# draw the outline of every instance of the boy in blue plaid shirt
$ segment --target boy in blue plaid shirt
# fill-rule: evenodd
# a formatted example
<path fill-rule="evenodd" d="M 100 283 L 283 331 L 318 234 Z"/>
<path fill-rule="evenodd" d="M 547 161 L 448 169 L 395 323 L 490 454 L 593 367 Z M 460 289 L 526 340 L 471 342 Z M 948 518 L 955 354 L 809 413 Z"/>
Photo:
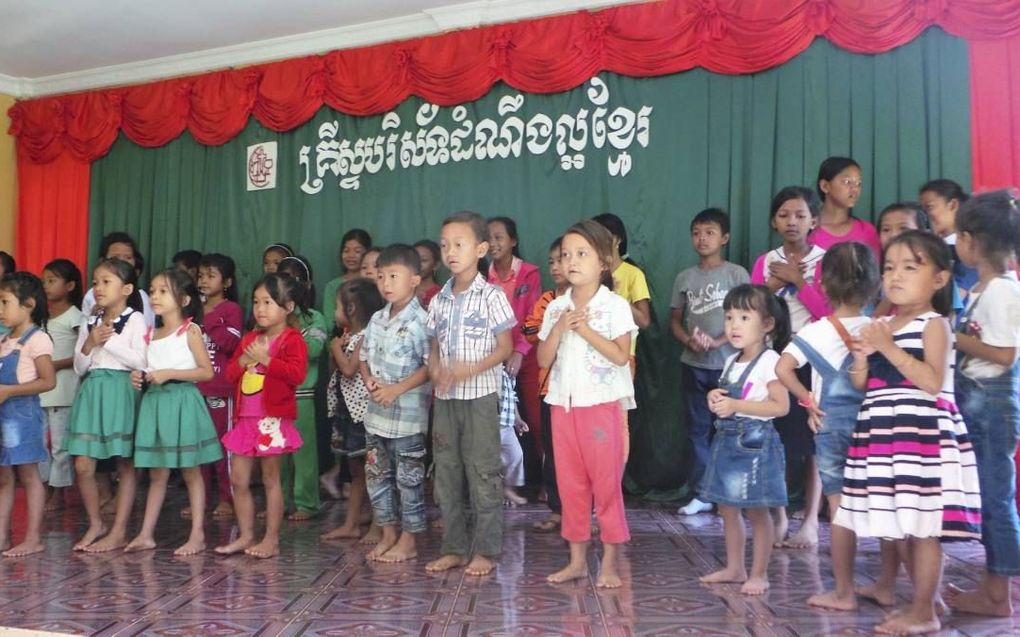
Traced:
<path fill-rule="evenodd" d="M 368 555 L 368 559 L 384 562 L 402 562 L 417 557 L 416 535 L 426 530 L 424 485 L 425 469 L 425 438 L 431 389 L 428 382 L 429 343 L 425 328 L 427 316 L 416 297 L 415 290 L 420 281 L 420 257 L 415 249 L 408 245 L 396 244 L 383 249 L 377 260 L 379 289 L 387 305 L 372 316 L 365 331 L 360 351 L 361 373 L 371 397 L 364 420 L 367 452 L 365 462 L 366 481 L 376 523 L 382 530 L 381 540 Z"/>
<path fill-rule="evenodd" d="M 473 212 L 458 212 L 444 221 L 441 233 L 441 258 L 453 275 L 430 303 L 427 330 L 431 340 L 429 366 L 434 385 L 433 450 L 435 461 L 435 490 L 445 524 L 440 558 L 427 564 L 427 571 L 438 572 L 466 565 L 467 575 L 485 576 L 495 568 L 493 558 L 501 552 L 503 531 L 502 477 L 498 401 L 503 363 L 513 352 L 511 329 L 518 323 L 503 290 L 488 283 L 479 272 L 478 262 L 489 252 L 488 227 L 484 218 Z M 473 517 L 473 533 L 469 534 L 465 490 L 469 496 Z"/>

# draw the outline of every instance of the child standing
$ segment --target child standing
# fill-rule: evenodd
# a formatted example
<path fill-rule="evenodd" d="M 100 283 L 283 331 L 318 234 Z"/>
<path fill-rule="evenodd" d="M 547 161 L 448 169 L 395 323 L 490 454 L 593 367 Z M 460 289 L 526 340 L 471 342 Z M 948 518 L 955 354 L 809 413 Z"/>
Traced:
<path fill-rule="evenodd" d="M 819 212 L 819 201 L 811 190 L 796 186 L 782 188 L 773 198 L 770 207 L 770 224 L 782 239 L 782 245 L 761 255 L 755 263 L 751 273 L 751 283 L 765 286 L 786 301 L 790 316 L 791 330 L 796 332 L 830 311 L 820 285 L 821 277 L 820 270 L 824 249 L 809 244 L 807 240 L 809 234 L 816 225 Z M 804 519 L 797 533 L 787 538 L 788 519 L 785 507 L 774 511 L 777 547 L 804 548 L 816 545 L 818 541 L 818 514 L 820 506 L 820 483 L 814 453 L 813 437 L 807 423 L 808 416 L 803 406 L 791 404 L 788 414 L 775 420 L 775 425 L 782 441 L 787 461 L 804 458 Z M 802 384 L 810 384 L 810 368 L 805 366 L 796 371 Z"/>
<path fill-rule="evenodd" d="M 436 242 L 428 239 L 421 239 L 413 245 L 421 260 L 421 282 L 416 289 L 416 293 L 423 308 L 427 311 L 432 298 L 442 289 L 437 280 L 437 272 L 441 258 L 440 248 Z"/>
<path fill-rule="evenodd" d="M 428 381 L 429 344 L 426 329 L 427 316 L 414 293 L 419 282 L 420 260 L 413 246 L 394 244 L 381 251 L 378 261 L 379 273 L 378 285 L 387 304 L 371 316 L 360 353 L 361 373 L 371 398 L 365 416 L 367 452 L 365 470 L 375 521 L 382 529 L 382 538 L 368 555 L 368 559 L 386 562 L 399 562 L 412 559 L 417 556 L 416 536 L 426 530 L 424 483 L 425 475 L 425 435 L 427 431 L 430 388 Z"/>
<path fill-rule="evenodd" d="M 362 258 L 361 266 L 359 272 L 359 276 L 363 278 L 367 278 L 374 281 L 378 279 L 378 272 L 377 263 L 381 250 L 374 247 L 367 249 Z"/>
<path fill-rule="evenodd" d="M 774 529 L 769 509 L 786 506 L 785 461 L 781 442 L 772 421 L 789 411 L 789 394 L 775 375 L 775 365 L 779 358 L 776 349 L 781 349 L 789 338 L 789 322 L 783 301 L 764 286 L 745 284 L 733 288 L 724 299 L 725 331 L 728 341 L 738 352 L 727 359 L 717 388 L 708 393 L 709 410 L 716 415 L 715 431 L 702 488 L 705 499 L 717 505 L 724 520 L 726 567 L 699 579 L 705 583 L 742 582 L 741 593 L 748 595 L 761 595 L 769 588 L 767 568 L 774 540 Z M 745 535 L 742 512 L 746 512 L 752 526 L 753 551 L 750 578 L 745 569 L 744 555 Z"/>
<path fill-rule="evenodd" d="M 125 232 L 116 231 L 108 234 L 102 238 L 100 245 L 98 256 L 100 260 L 109 259 L 117 259 L 129 263 L 135 271 L 135 279 L 137 280 L 142 270 L 143 258 L 133 238 Z M 150 306 L 147 293 L 143 290 L 137 290 L 140 301 L 140 305 L 147 326 L 153 326 L 155 318 Z M 91 287 L 85 294 L 80 308 L 84 316 L 92 316 L 96 302 L 94 291 Z"/>
<path fill-rule="evenodd" d="M 352 280 L 360 275 L 361 262 L 364 255 L 372 246 L 372 238 L 368 232 L 359 228 L 354 228 L 344 233 L 340 245 L 340 251 L 341 275 L 327 282 L 324 291 L 322 315 L 328 320 L 332 320 L 336 312 L 336 305 L 338 297 L 339 287 L 345 282 Z"/>
<path fill-rule="evenodd" d="M 281 243 L 271 243 L 264 248 L 263 255 L 263 274 L 276 273 L 279 264 L 283 259 L 294 255 L 294 250 L 288 244 L 280 242 Z"/>
<path fill-rule="evenodd" d="M 557 530 L 561 525 L 562 507 L 556 482 L 555 463 L 555 452 L 552 441 L 550 406 L 544 399 L 548 392 L 549 376 L 549 369 L 540 367 L 539 386 L 539 395 L 541 399 L 541 435 L 543 446 L 542 483 L 550 513 L 546 519 L 536 522 L 532 526 L 535 530 L 545 532 Z M 537 345 L 539 341 L 538 337 L 546 310 L 552 301 L 566 292 L 569 285 L 561 265 L 561 251 L 562 237 L 557 237 L 550 246 L 548 260 L 549 274 L 555 289 L 544 292 L 535 305 L 522 328 L 522 332 L 529 341 Z"/>
<path fill-rule="evenodd" d="M 304 381 L 297 389 L 298 416 L 294 424 L 300 434 L 304 444 L 283 460 L 281 476 L 285 500 L 294 507 L 287 519 L 293 521 L 306 521 L 318 514 L 321 504 L 319 493 L 319 463 L 317 427 L 317 405 L 315 397 L 319 371 L 319 359 L 324 349 L 330 331 L 325 318 L 319 311 L 313 308 L 314 290 L 311 266 L 307 258 L 299 255 L 285 258 L 278 264 L 278 272 L 292 276 L 299 282 L 303 295 L 300 307 L 308 308 L 298 312 L 299 328 L 306 344 L 308 369 Z"/>
<path fill-rule="evenodd" d="M 851 352 L 856 334 L 871 321 L 863 312 L 863 307 L 871 302 L 879 284 L 877 261 L 868 246 L 855 242 L 837 244 L 828 250 L 822 260 L 822 284 L 828 299 L 834 310 L 830 315 L 801 329 L 785 349 L 776 368 L 777 377 L 808 413 L 808 423 L 814 435 L 815 456 L 821 480 L 822 493 L 827 499 L 830 511 L 838 511 L 847 455 L 864 392 L 853 386 L 849 370 L 853 360 Z M 836 592 L 814 596 L 807 603 L 816 606 L 839 608 L 845 604 L 849 610 L 856 607 L 852 577 L 848 578 L 847 561 L 853 559 L 853 536 L 844 527 L 832 526 L 831 553 L 836 582 Z M 811 390 L 805 387 L 795 371 L 809 364 L 811 371 Z"/>
<path fill-rule="evenodd" d="M 713 506 L 700 498 L 702 482 L 709 455 L 710 435 L 713 419 L 707 404 L 707 394 L 718 387 L 719 376 L 727 357 L 734 353 L 724 333 L 723 299 L 730 290 L 750 280 L 745 268 L 725 260 L 724 252 L 730 238 L 730 218 L 724 211 L 717 208 L 710 208 L 697 213 L 690 225 L 692 245 L 699 258 L 698 266 L 681 271 L 674 281 L 671 306 L 671 333 L 685 348 L 681 356 L 681 379 L 686 411 L 687 435 L 691 445 L 692 455 L 688 477 L 688 488 L 692 495 L 691 501 L 677 512 L 681 515 L 693 515 L 711 510 Z"/>
<path fill-rule="evenodd" d="M 953 387 L 953 337 L 945 317 L 949 310 L 950 257 L 944 242 L 933 234 L 911 230 L 892 240 L 885 250 L 883 285 L 885 295 L 898 309 L 896 316 L 862 327 L 850 371 L 855 387 L 866 390 L 848 455 L 840 506 L 833 522 L 859 535 L 898 540 L 912 557 L 913 603 L 901 613 L 891 616 L 875 629 L 880 633 L 907 634 L 936 631 L 941 627 L 935 608 L 936 590 L 942 574 L 942 541 L 980 538 L 981 512 L 974 453 L 964 424 L 955 406 Z"/>
<path fill-rule="evenodd" d="M 163 504 L 171 468 L 180 469 L 187 489 L 192 521 L 191 533 L 187 542 L 173 552 L 177 556 L 193 555 L 205 549 L 204 523 L 205 490 L 199 466 L 222 459 L 222 451 L 217 433 L 201 395 L 194 383 L 211 380 L 214 375 L 199 325 L 202 318 L 202 303 L 196 286 L 188 273 L 177 269 L 168 269 L 156 275 L 150 283 L 150 300 L 160 325 L 148 335 L 147 365 L 144 371 L 136 370 L 131 373 L 133 387 L 144 391 L 138 415 L 134 455 L 135 467 L 149 469 L 150 480 L 143 522 L 137 537 L 125 548 L 126 552 L 155 549 L 154 533 Z"/>
<path fill-rule="evenodd" d="M 948 604 L 957 611 L 982 615 L 1012 617 L 1011 578 L 1020 575 L 1020 522 L 1015 504 L 1016 469 L 1014 462 L 1020 425 L 1020 405 L 1017 354 L 1020 349 L 1020 286 L 1011 275 L 1009 261 L 1020 243 L 1020 210 L 1015 192 L 1001 191 L 974 196 L 961 207 L 956 219 L 958 258 L 964 265 L 977 271 L 980 277 L 968 296 L 968 304 L 959 321 L 956 346 L 960 356 L 955 378 L 959 407 L 974 446 L 980 483 L 983 527 L 982 540 L 986 548 L 986 570 L 978 589 L 966 592 L 950 584 L 946 597 Z"/>
<path fill-rule="evenodd" d="M 976 268 L 965 265 L 958 257 L 956 248 L 957 234 L 957 214 L 960 208 L 968 199 L 968 195 L 957 182 L 947 179 L 935 179 L 924 184 L 919 191 L 920 202 L 930 218 L 934 232 L 945 240 L 951 251 L 953 279 L 963 297 L 978 281 L 979 276 Z"/>
<path fill-rule="evenodd" d="M 280 455 L 292 453 L 302 446 L 302 439 L 294 425 L 297 413 L 296 389 L 304 381 L 307 371 L 307 347 L 301 333 L 295 328 L 299 323 L 298 314 L 304 310 L 300 305 L 306 292 L 294 277 L 275 273 L 263 276 L 253 290 L 253 314 L 257 328 L 244 336 L 227 367 L 227 378 L 235 385 L 238 410 L 234 425 L 222 439 L 223 446 L 231 453 L 231 481 L 240 535 L 235 541 L 215 548 L 216 552 L 224 555 L 240 552 L 259 558 L 273 557 L 279 554 L 279 533 L 283 517 L 283 495 L 280 483 Z M 260 459 L 260 467 L 267 500 L 266 531 L 262 540 L 256 544 L 254 503 L 250 489 L 251 472 L 256 459 Z"/>
<path fill-rule="evenodd" d="M 821 163 L 816 181 L 817 194 L 823 203 L 817 227 L 810 234 L 808 240 L 810 244 L 825 249 L 842 242 L 857 241 L 866 245 L 873 250 L 877 258 L 882 253 L 877 233 L 873 225 L 852 215 L 852 210 L 859 200 L 863 184 L 860 166 L 853 159 L 845 157 L 829 157 Z"/>
<path fill-rule="evenodd" d="M 501 497 L 502 485 L 498 415 L 498 396 L 501 386 L 499 369 L 513 351 L 511 331 L 517 320 L 502 290 L 487 283 L 479 271 L 489 250 L 488 229 L 485 218 L 473 212 L 458 212 L 444 220 L 440 240 L 443 262 L 453 275 L 430 305 L 426 330 L 431 340 L 429 369 L 435 388 L 433 443 L 436 470 L 435 487 L 444 523 L 441 557 L 429 563 L 425 569 L 434 573 L 466 565 L 467 575 L 484 576 L 496 568 L 493 558 L 501 552 L 503 528 Z M 473 537 L 469 535 L 465 491 L 469 497 L 473 515 Z"/>
<path fill-rule="evenodd" d="M 89 528 L 73 549 L 80 551 L 103 552 L 121 548 L 126 544 L 127 525 L 134 500 L 136 481 L 133 463 L 135 426 L 138 395 L 132 386 L 129 372 L 145 368 L 147 326 L 142 313 L 141 298 L 136 287 L 136 270 L 130 263 L 119 258 L 109 258 L 100 262 L 94 270 L 92 290 L 97 311 L 86 318 L 85 329 L 80 330 L 74 352 L 74 370 L 80 377 L 88 373 L 72 406 L 67 447 L 69 455 L 75 456 L 75 467 L 82 498 L 89 520 Z M 107 536 L 99 539 L 108 531 L 101 517 L 99 494 L 96 479 L 96 461 L 115 457 L 119 477 L 114 525 Z"/>
<path fill-rule="evenodd" d="M 351 477 L 351 489 L 344 523 L 339 527 L 322 535 L 321 539 L 356 539 L 360 537 L 362 509 L 368 500 L 365 470 L 366 440 L 365 416 L 368 409 L 370 395 L 360 369 L 360 353 L 364 343 L 363 336 L 372 316 L 385 305 L 376 282 L 359 277 L 343 283 L 337 291 L 338 297 L 335 303 L 335 323 L 344 330 L 344 336 L 332 338 L 330 349 L 339 380 L 329 390 L 332 395 L 327 405 L 332 405 L 332 412 L 329 417 L 334 429 L 333 451 L 347 462 Z"/>
<path fill-rule="evenodd" d="M 203 396 L 218 437 L 222 438 L 227 432 L 233 419 L 234 401 L 234 386 L 226 377 L 226 369 L 240 342 L 243 323 L 243 310 L 239 304 L 235 273 L 235 264 L 232 258 L 222 254 L 212 253 L 203 256 L 199 263 L 198 278 L 198 289 L 204 298 L 202 328 L 203 337 L 213 372 L 213 378 L 196 384 Z M 228 465 L 230 459 L 225 457 L 213 463 L 201 465 L 201 472 L 206 491 L 207 503 L 212 500 L 212 481 L 214 473 L 217 482 L 218 502 L 212 513 L 213 517 L 229 517 L 233 515 L 233 497 L 231 492 Z"/>
<path fill-rule="evenodd" d="M 501 446 L 501 463 L 503 468 L 504 484 L 503 492 L 504 504 L 514 507 L 528 503 L 527 499 L 517 493 L 517 488 L 525 485 L 524 454 L 518 438 L 530 430 L 520 415 L 515 381 L 505 366 L 502 372 L 502 389 L 500 393 L 499 415 Z"/>
<path fill-rule="evenodd" d="M 551 370 L 547 401 L 550 405 L 556 461 L 557 482 L 563 505 L 562 537 L 570 543 L 569 565 L 546 578 L 551 584 L 587 577 L 587 550 L 591 535 L 591 514 L 593 500 L 604 549 L 601 571 L 595 584 L 600 588 L 616 588 L 622 585 L 617 568 L 619 545 L 630 539 L 621 486 L 624 464 L 624 423 L 626 411 L 635 407 L 633 383 L 629 369 L 631 342 L 637 331 L 630 304 L 612 291 L 613 236 L 596 221 L 586 221 L 573 225 L 562 237 L 562 264 L 571 287 L 549 305 L 543 321 L 538 352 L 540 366 Z"/>
<path fill-rule="evenodd" d="M 43 271 L 43 286 L 47 299 L 50 318 L 45 328 L 53 343 L 53 366 L 56 373 L 56 388 L 39 396 L 45 417 L 45 427 L 50 445 L 48 473 L 43 472 L 51 492 L 46 508 L 50 511 L 63 505 L 64 489 L 72 485 L 73 467 L 66 450 L 68 421 L 80 379 L 73 369 L 74 348 L 81 324 L 82 276 L 76 265 L 67 259 L 57 259 L 46 264 Z"/>
<path fill-rule="evenodd" d="M 47 459 L 44 435 L 44 416 L 38 394 L 54 389 L 56 382 L 52 359 L 53 345 L 45 330 L 48 312 L 43 283 L 35 276 L 25 271 L 5 274 L 0 282 L 0 320 L 9 331 L 0 342 L 0 421 L 3 429 L 2 444 L 0 451 L 0 548 L 4 557 L 19 557 L 41 552 L 44 548 L 41 532 L 45 493 L 38 465 Z M 26 535 L 21 543 L 10 549 L 10 526 L 15 496 L 15 476 L 23 484 L 26 493 L 27 511 Z"/>

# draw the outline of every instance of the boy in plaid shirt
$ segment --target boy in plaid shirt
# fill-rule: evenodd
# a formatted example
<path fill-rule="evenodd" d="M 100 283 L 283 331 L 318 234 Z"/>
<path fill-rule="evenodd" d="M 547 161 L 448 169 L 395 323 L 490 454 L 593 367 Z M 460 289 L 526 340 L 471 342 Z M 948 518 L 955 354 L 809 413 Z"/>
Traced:
<path fill-rule="evenodd" d="M 501 387 L 501 367 L 513 350 L 511 330 L 518 322 L 503 291 L 487 282 L 479 272 L 479 262 L 489 251 L 487 222 L 480 214 L 460 211 L 444 220 L 441 235 L 441 257 L 453 276 L 430 303 L 426 330 L 431 339 L 429 367 L 435 390 L 433 425 L 433 450 L 435 458 L 435 488 L 444 523 L 441 557 L 427 564 L 427 571 L 438 572 L 466 565 L 467 575 L 486 576 L 496 567 L 493 558 L 501 552 L 503 531 L 502 486 L 498 398 Z M 465 486 L 473 513 L 473 534 L 468 533 L 467 504 L 464 500 Z"/>

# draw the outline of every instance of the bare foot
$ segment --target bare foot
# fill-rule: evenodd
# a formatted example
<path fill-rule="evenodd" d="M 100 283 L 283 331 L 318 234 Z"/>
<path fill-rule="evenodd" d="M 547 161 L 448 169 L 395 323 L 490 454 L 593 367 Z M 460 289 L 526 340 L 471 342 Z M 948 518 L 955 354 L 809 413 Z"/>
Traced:
<path fill-rule="evenodd" d="M 782 546 L 786 548 L 805 549 L 817 546 L 818 542 L 818 530 L 816 525 L 803 524 L 798 531 L 782 542 Z"/>
<path fill-rule="evenodd" d="M 299 522 L 311 520 L 316 516 L 318 512 L 305 511 L 297 510 L 287 516 L 287 519 L 291 521 L 295 521 Z"/>
<path fill-rule="evenodd" d="M 267 511 L 265 510 L 261 510 L 256 513 L 256 518 L 259 520 L 265 520 L 267 516 Z"/>
<path fill-rule="evenodd" d="M 98 553 L 107 552 L 123 548 L 128 543 L 124 536 L 119 534 L 115 535 L 111 533 L 100 540 L 85 547 L 84 551 L 88 553 Z"/>
<path fill-rule="evenodd" d="M 153 538 L 147 538 L 137 537 L 124 548 L 124 552 L 130 553 L 156 549 L 156 544 Z"/>
<path fill-rule="evenodd" d="M 513 487 L 505 487 L 504 492 L 504 501 L 507 506 L 514 507 L 524 505 L 528 503 L 527 499 L 519 495 Z"/>
<path fill-rule="evenodd" d="M 79 541 L 74 545 L 73 550 L 76 551 L 84 551 L 98 539 L 107 533 L 107 528 L 104 526 L 94 528 L 90 526 L 89 528 Z"/>
<path fill-rule="evenodd" d="M 467 565 L 465 569 L 466 574 L 472 576 L 484 576 L 490 574 L 495 568 L 495 562 L 484 556 L 476 554 Z"/>
<path fill-rule="evenodd" d="M 426 565 L 426 571 L 434 573 L 446 571 L 464 565 L 464 557 L 457 555 L 450 554 L 448 555 L 444 555 L 437 559 L 430 562 Z"/>
<path fill-rule="evenodd" d="M 858 604 L 855 595 L 848 597 L 850 598 L 838 596 L 834 590 L 828 592 L 814 595 L 808 598 L 807 603 L 810 606 L 829 610 L 848 611 L 852 611 L 858 609 Z"/>
<path fill-rule="evenodd" d="M 382 539 L 382 531 L 380 527 L 376 525 L 372 525 L 367 533 L 362 538 L 359 543 L 365 545 L 376 544 Z"/>
<path fill-rule="evenodd" d="M 761 577 L 751 577 L 743 584 L 740 590 L 743 595 L 762 595 L 769 589 L 770 584 L 767 578 Z"/>
<path fill-rule="evenodd" d="M 213 510 L 211 515 L 215 518 L 220 518 L 233 517 L 234 513 L 234 509 L 231 503 L 223 501 L 220 501 L 217 506 Z"/>
<path fill-rule="evenodd" d="M 774 517 L 774 539 L 773 548 L 783 548 L 784 543 L 787 539 L 787 535 L 789 524 L 787 517 L 784 515 L 778 515 Z"/>
<path fill-rule="evenodd" d="M 891 607 L 895 605 L 895 595 L 893 589 L 877 584 L 857 587 L 855 590 L 856 595 L 872 601 L 883 607 Z"/>
<path fill-rule="evenodd" d="M 40 541 L 32 542 L 27 542 L 27 541 L 2 552 L 3 557 L 9 557 L 13 558 L 26 556 L 42 552 L 45 548 L 45 544 Z"/>
<path fill-rule="evenodd" d="M 190 519 L 192 516 L 191 508 L 192 507 L 188 506 L 181 509 L 180 514 L 182 518 L 186 519 Z"/>
<path fill-rule="evenodd" d="M 102 515 L 111 515 L 115 513 L 116 509 L 116 504 L 115 499 L 112 495 L 107 499 L 101 502 L 100 510 Z"/>
<path fill-rule="evenodd" d="M 968 592 L 950 583 L 945 590 L 945 600 L 949 607 L 958 612 L 979 615 L 997 617 L 1011 617 L 1013 613 L 1011 601 L 1008 595 L 1004 600 L 996 601 L 991 598 L 986 591 L 979 588 Z"/>
<path fill-rule="evenodd" d="M 441 517 L 439 517 L 431 521 L 431 527 L 437 529 L 441 529 L 445 526 Z"/>
<path fill-rule="evenodd" d="M 51 512 L 59 510 L 63 508 L 65 503 L 64 500 L 63 489 L 53 489 L 46 501 L 44 507 L 44 512 Z"/>
<path fill-rule="evenodd" d="M 532 528 L 537 531 L 544 532 L 551 532 L 557 530 L 561 523 L 561 517 L 559 514 L 551 513 L 546 519 L 533 523 Z"/>
<path fill-rule="evenodd" d="M 381 561 L 381 556 L 396 545 L 397 541 L 397 537 L 389 538 L 383 536 L 371 551 L 367 554 L 366 559 L 373 561 Z"/>
<path fill-rule="evenodd" d="M 255 545 L 249 547 L 243 552 L 249 556 L 264 559 L 271 558 L 279 555 L 279 543 L 271 543 L 264 540 L 263 541 Z"/>
<path fill-rule="evenodd" d="M 875 632 L 880 634 L 901 635 L 917 635 L 935 632 L 940 630 L 941 624 L 937 617 L 923 618 L 916 617 L 908 611 L 900 614 L 882 623 L 875 627 Z"/>
<path fill-rule="evenodd" d="M 335 475 L 324 474 L 320 479 L 320 485 L 329 495 L 332 499 L 337 500 L 341 498 L 341 491 L 338 489 Z"/>
<path fill-rule="evenodd" d="M 708 575 L 703 576 L 698 580 L 702 583 L 742 583 L 748 580 L 746 572 L 743 568 L 735 569 L 725 568 Z"/>
<path fill-rule="evenodd" d="M 228 544 L 215 547 L 214 551 L 221 555 L 230 555 L 245 551 L 254 544 L 254 539 L 241 537 Z"/>
<path fill-rule="evenodd" d="M 547 576 L 546 580 L 550 583 L 557 584 L 588 577 L 589 572 L 585 563 L 577 564 L 569 563 L 566 567 L 558 571 Z"/>
<path fill-rule="evenodd" d="M 204 540 L 200 539 L 189 539 L 186 543 L 174 551 L 174 555 L 179 557 L 182 556 L 188 556 L 195 555 L 205 550 L 206 546 Z"/>
<path fill-rule="evenodd" d="M 356 526 L 349 526 L 345 524 L 330 531 L 320 535 L 320 539 L 324 540 L 345 539 L 358 539 L 361 535 L 360 529 Z"/>
<path fill-rule="evenodd" d="M 414 536 L 409 533 L 402 533 L 397 543 L 386 552 L 379 556 L 378 561 L 386 563 L 394 563 L 408 561 L 417 557 L 416 542 Z"/>
<path fill-rule="evenodd" d="M 622 587 L 622 581 L 615 568 L 615 566 L 609 568 L 603 563 L 601 572 L 596 581 L 596 588 L 607 588 L 609 589 L 618 588 Z"/>

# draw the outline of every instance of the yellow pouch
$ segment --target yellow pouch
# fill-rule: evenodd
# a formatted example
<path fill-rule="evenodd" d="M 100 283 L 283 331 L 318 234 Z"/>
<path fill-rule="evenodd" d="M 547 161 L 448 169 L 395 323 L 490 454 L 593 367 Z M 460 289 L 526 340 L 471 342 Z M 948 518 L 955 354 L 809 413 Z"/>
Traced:
<path fill-rule="evenodd" d="M 241 381 L 241 390 L 243 394 L 248 395 L 256 394 L 262 391 L 265 381 L 265 375 L 246 370 L 243 375 Z"/>

